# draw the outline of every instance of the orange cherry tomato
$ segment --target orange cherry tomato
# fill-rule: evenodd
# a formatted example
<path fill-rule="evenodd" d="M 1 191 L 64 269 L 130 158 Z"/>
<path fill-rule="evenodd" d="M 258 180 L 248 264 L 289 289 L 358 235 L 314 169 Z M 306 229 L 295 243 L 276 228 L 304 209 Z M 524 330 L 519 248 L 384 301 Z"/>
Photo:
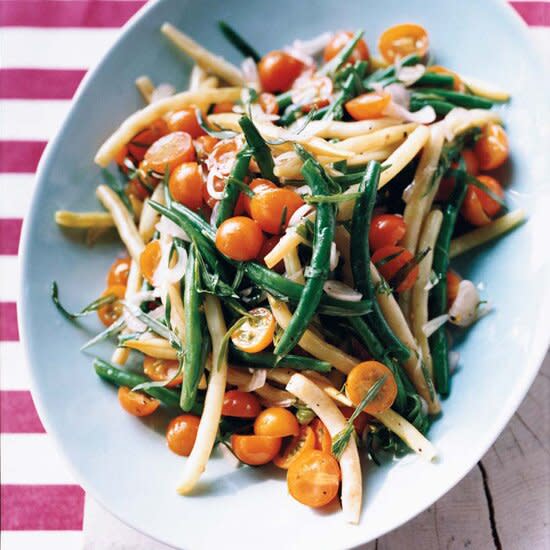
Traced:
<path fill-rule="evenodd" d="M 369 242 L 371 250 L 375 251 L 386 246 L 395 246 L 405 236 L 406 230 L 406 225 L 402 216 L 394 214 L 381 214 L 373 217 L 370 228 L 369 235 Z"/>
<path fill-rule="evenodd" d="M 230 390 L 225 393 L 222 410 L 222 415 L 226 416 L 242 418 L 255 418 L 261 413 L 261 407 L 258 398 L 253 393 L 245 392 L 238 390 Z"/>
<path fill-rule="evenodd" d="M 162 137 L 152 144 L 146 152 L 144 157 L 144 161 L 148 169 L 163 174 L 167 167 L 171 172 L 180 164 L 184 162 L 190 162 L 195 160 L 195 152 L 191 136 L 187 132 L 176 131 L 168 134 Z"/>
<path fill-rule="evenodd" d="M 314 508 L 320 507 L 329 503 L 337 496 L 340 483 L 340 469 L 337 460 L 331 454 L 318 450 L 310 450 L 291 463 L 287 473 L 287 483 L 290 495 L 301 503 Z"/>
<path fill-rule="evenodd" d="M 261 435 L 278 437 L 297 436 L 300 430 L 299 424 L 294 414 L 287 409 L 280 407 L 269 407 L 261 412 L 256 419 L 254 423 L 254 434 Z"/>
<path fill-rule="evenodd" d="M 279 107 L 275 95 L 265 92 L 260 94 L 258 98 L 258 102 L 263 110 L 266 114 L 275 115 L 279 114 Z"/>
<path fill-rule="evenodd" d="M 237 216 L 225 220 L 218 228 L 216 234 L 216 248 L 223 254 L 234 260 L 241 261 L 245 261 L 255 259 L 258 255 L 264 243 L 264 237 L 260 225 L 250 218 L 242 216 Z"/>
<path fill-rule="evenodd" d="M 279 452 L 282 442 L 282 438 L 277 437 L 254 435 L 237 435 L 235 434 L 231 436 L 231 446 L 234 453 L 240 461 L 253 466 L 266 464 L 274 459 Z"/>
<path fill-rule="evenodd" d="M 451 307 L 458 294 L 458 290 L 460 283 L 463 279 L 457 273 L 451 270 L 448 270 L 446 275 L 447 297 L 447 311 Z"/>
<path fill-rule="evenodd" d="M 356 418 L 353 422 L 356 433 L 360 437 L 367 426 L 369 422 L 369 417 L 366 413 L 362 412 Z M 346 419 L 350 420 L 349 419 L 352 415 L 354 413 L 355 409 L 351 407 L 343 407 L 339 410 L 341 410 Z"/>
<path fill-rule="evenodd" d="M 438 65 L 433 65 L 426 68 L 426 72 L 436 73 L 437 74 L 448 75 L 453 77 L 453 90 L 460 92 L 464 92 L 466 88 L 464 84 L 460 78 L 458 74 L 445 67 Z"/>
<path fill-rule="evenodd" d="M 353 38 L 355 33 L 351 31 L 339 31 L 334 34 L 324 50 L 323 57 L 324 61 L 327 62 L 334 58 L 348 43 Z M 349 57 L 346 64 L 355 63 L 356 61 L 369 60 L 369 53 L 368 48 L 364 40 L 360 39 Z"/>
<path fill-rule="evenodd" d="M 172 195 L 175 200 L 180 203 L 195 211 L 199 209 L 203 204 L 204 182 L 199 166 L 196 162 L 184 162 L 175 168 L 170 175 L 169 182 L 169 188 Z"/>
<path fill-rule="evenodd" d="M 383 412 L 391 407 L 397 395 L 397 385 L 394 377 L 390 369 L 381 363 L 376 361 L 366 361 L 356 365 L 350 372 L 347 377 L 346 384 L 346 394 L 356 407 L 359 405 L 369 390 L 382 376 L 386 376 L 385 381 L 376 396 L 366 405 L 364 412 L 371 414 L 375 414 Z"/>
<path fill-rule="evenodd" d="M 250 353 L 257 353 L 263 350 L 272 343 L 276 325 L 275 320 L 270 310 L 266 308 L 260 307 L 249 311 L 250 317 L 246 317 L 244 323 L 230 335 L 234 346 L 243 351 Z"/>
<path fill-rule="evenodd" d="M 108 273 L 107 280 L 107 285 L 110 286 L 115 285 L 119 285 L 126 286 L 127 284 L 129 271 L 131 262 L 130 258 L 126 257 L 127 258 L 117 258 L 111 266 Z"/>
<path fill-rule="evenodd" d="M 168 133 L 168 129 L 165 121 L 162 118 L 155 121 L 147 128 L 140 132 L 130 140 L 126 147 L 127 153 L 136 165 L 140 163 L 144 158 L 146 152 L 151 145 L 164 135 Z"/>
<path fill-rule="evenodd" d="M 278 189 L 277 185 L 269 180 L 262 178 L 254 178 L 249 185 L 250 190 L 254 191 L 255 194 L 260 194 L 270 189 Z M 250 208 L 251 198 L 246 195 L 247 194 L 242 193 L 240 197 L 241 201 L 241 205 L 244 211 L 249 215 L 251 215 L 251 206 Z"/>
<path fill-rule="evenodd" d="M 179 369 L 179 364 L 177 360 L 173 360 L 156 358 L 146 355 L 144 359 L 143 368 L 145 375 L 149 377 L 151 380 L 163 382 L 170 379 L 170 382 L 166 384 L 166 387 L 176 387 L 182 384 L 182 376 L 181 374 L 174 379 L 175 376 Z"/>
<path fill-rule="evenodd" d="M 194 144 L 197 156 L 200 160 L 204 160 L 213 150 L 214 148 L 220 140 L 212 136 L 208 135 L 204 135 L 199 137 L 194 140 Z"/>
<path fill-rule="evenodd" d="M 413 255 L 405 248 L 397 246 L 386 246 L 375 251 L 372 257 L 372 261 L 377 265 L 378 269 L 384 278 L 389 282 L 396 276 L 400 269 L 413 259 Z M 398 292 L 403 292 L 411 288 L 414 284 L 418 276 L 419 271 L 418 266 L 414 266 L 400 282 L 395 290 Z M 391 255 L 392 259 L 388 259 Z"/>
<path fill-rule="evenodd" d="M 461 152 L 461 156 L 465 164 L 467 173 L 476 177 L 479 172 L 479 166 L 477 158 L 471 149 L 465 149 Z M 436 196 L 436 200 L 444 202 L 448 200 L 454 188 L 455 181 L 454 177 L 446 177 L 441 180 Z M 458 162 L 453 162 L 451 167 L 456 170 L 459 166 Z"/>
<path fill-rule="evenodd" d="M 261 83 L 263 90 L 267 92 L 283 92 L 289 89 L 304 68 L 303 62 L 283 51 L 272 51 L 265 55 L 260 61 L 258 65 L 258 70 Z"/>
<path fill-rule="evenodd" d="M 397 60 L 411 54 L 416 54 L 422 57 L 427 53 L 429 45 L 428 35 L 426 29 L 420 25 L 411 23 L 405 23 L 393 26 L 385 30 L 379 38 L 378 47 L 383 58 L 389 63 L 393 63 Z"/>
<path fill-rule="evenodd" d="M 234 105 L 232 102 L 221 102 L 216 104 L 213 109 L 213 113 L 216 114 L 226 113 L 230 113 L 233 111 Z"/>
<path fill-rule="evenodd" d="M 332 453 L 332 439 L 328 430 L 324 424 L 319 418 L 315 418 L 311 424 L 311 428 L 315 435 L 315 449 L 317 449 L 330 454 Z"/>
<path fill-rule="evenodd" d="M 285 444 L 285 442 L 278 455 L 273 459 L 273 463 L 280 468 L 284 469 L 288 469 L 291 464 L 305 453 L 315 448 L 315 437 L 313 429 L 309 426 L 300 426 L 299 434 L 295 436 Z"/>
<path fill-rule="evenodd" d="M 184 414 L 171 420 L 167 427 L 166 436 L 168 447 L 176 454 L 183 456 L 189 456 L 195 443 L 200 421 L 200 417 L 189 414 Z"/>
<path fill-rule="evenodd" d="M 345 107 L 347 111 L 354 120 L 363 120 L 367 119 L 378 118 L 382 116 L 384 110 L 390 102 L 391 96 L 387 93 L 381 93 L 373 92 L 369 93 L 363 94 L 345 103 Z"/>
<path fill-rule="evenodd" d="M 477 226 L 482 226 L 490 223 L 492 218 L 501 210 L 501 205 L 482 189 L 472 185 L 468 185 L 465 198 L 461 208 L 461 214 L 471 224 Z M 476 178 L 489 189 L 498 197 L 504 198 L 504 192 L 500 184 L 496 179 L 486 175 L 480 175 Z"/>
<path fill-rule="evenodd" d="M 169 132 L 174 132 L 181 131 L 187 133 L 194 139 L 205 135 L 204 131 L 201 127 L 198 121 L 195 108 L 190 107 L 177 111 L 168 113 L 164 118 Z"/>
<path fill-rule="evenodd" d="M 161 258 L 161 248 L 159 240 L 151 240 L 145 247 L 140 256 L 140 267 L 143 277 L 151 284 L 153 284 L 153 277 Z"/>
<path fill-rule="evenodd" d="M 276 189 L 269 189 L 255 195 L 250 200 L 250 210 L 252 218 L 258 223 L 262 230 L 271 234 L 281 234 L 287 226 L 289 220 L 296 210 L 304 204 L 303 198 L 292 190 L 287 188 L 278 188 Z"/>
<path fill-rule="evenodd" d="M 131 391 L 131 389 L 122 385 L 118 390 L 118 399 L 120 404 L 125 411 L 135 416 L 140 417 L 148 416 L 149 415 L 156 411 L 160 404 L 158 400 L 147 396 L 143 393 Z"/>
<path fill-rule="evenodd" d="M 481 170 L 492 170 L 502 165 L 507 159 L 509 152 L 508 138 L 506 132 L 500 125 L 493 123 L 489 123 L 484 127 L 482 135 L 476 142 L 474 150 L 476 156 Z"/>
<path fill-rule="evenodd" d="M 105 326 L 109 326 L 117 320 L 123 314 L 123 307 L 120 301 L 125 297 L 126 285 L 115 284 L 110 286 L 102 293 L 102 297 L 107 296 L 111 294 L 115 296 L 115 301 L 105 304 L 98 308 L 97 313 L 100 320 Z"/>

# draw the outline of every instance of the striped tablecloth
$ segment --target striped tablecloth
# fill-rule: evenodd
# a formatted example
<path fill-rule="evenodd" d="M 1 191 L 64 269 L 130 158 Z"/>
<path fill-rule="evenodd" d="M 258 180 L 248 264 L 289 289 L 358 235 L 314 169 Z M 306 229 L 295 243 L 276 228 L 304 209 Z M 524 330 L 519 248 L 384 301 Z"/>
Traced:
<path fill-rule="evenodd" d="M 46 143 L 56 132 L 70 106 L 70 101 L 85 72 L 97 63 L 114 41 L 120 27 L 143 5 L 143 1 L 113 0 L 0 0 L 0 162 L 0 262 L 0 362 L 1 546 L 2 550 L 37 549 L 73 550 L 82 547 L 85 494 L 72 478 L 66 465 L 46 433 L 37 415 L 29 390 L 28 374 L 19 342 L 16 303 L 19 282 L 18 247 L 22 223 L 33 192 L 35 169 Z M 530 27 L 530 31 L 546 60 L 550 60 L 550 2 L 511 2 Z"/>

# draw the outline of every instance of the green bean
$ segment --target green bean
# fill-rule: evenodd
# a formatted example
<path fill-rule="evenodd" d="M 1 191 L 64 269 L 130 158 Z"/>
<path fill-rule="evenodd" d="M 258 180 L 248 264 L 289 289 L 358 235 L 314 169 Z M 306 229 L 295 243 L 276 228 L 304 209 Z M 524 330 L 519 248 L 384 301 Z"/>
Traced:
<path fill-rule="evenodd" d="M 96 373 L 103 379 L 119 387 L 123 386 L 131 388 L 150 381 L 146 376 L 132 372 L 120 369 L 109 363 L 99 358 L 95 358 L 93 364 Z M 141 391 L 160 401 L 167 407 L 180 409 L 179 401 L 180 397 L 177 392 L 166 387 L 151 387 Z M 197 400 L 191 410 L 192 414 L 198 415 L 202 414 L 203 404 Z"/>
<path fill-rule="evenodd" d="M 243 116 L 238 122 L 241 127 L 248 145 L 260 169 L 262 177 L 274 182 L 277 182 L 278 180 L 274 173 L 274 161 L 269 147 L 251 120 L 247 116 Z"/>
<path fill-rule="evenodd" d="M 422 98 L 415 94 L 413 94 L 411 98 L 410 105 L 410 110 L 414 112 L 419 110 L 426 106 L 431 106 L 438 116 L 444 116 L 456 107 L 454 104 L 444 101 L 436 99 L 430 98 Z"/>
<path fill-rule="evenodd" d="M 252 368 L 290 368 L 296 370 L 309 370 L 324 373 L 330 372 L 331 368 L 330 363 L 312 358 L 290 354 L 279 360 L 276 355 L 269 353 L 250 353 L 244 352 L 232 346 L 230 349 L 230 357 L 236 362 L 240 362 Z"/>
<path fill-rule="evenodd" d="M 306 281 L 299 301 L 292 317 L 287 327 L 275 348 L 274 353 L 279 356 L 285 356 L 298 342 L 308 327 L 311 320 L 315 314 L 323 295 L 323 286 L 328 276 L 328 268 L 332 243 L 334 238 L 335 222 L 335 210 L 334 205 L 327 203 L 322 203 L 317 206 L 313 244 L 310 265 L 305 269 L 304 274 Z M 329 190 L 322 172 L 313 164 L 311 160 L 307 160 L 303 166 L 301 171 L 306 182 L 310 187 L 313 194 L 320 195 L 328 194 Z"/>
<path fill-rule="evenodd" d="M 174 202 L 171 210 L 153 200 L 148 203 L 160 213 L 178 225 L 199 245 L 201 254 L 214 273 L 219 273 L 223 281 L 229 282 L 228 267 L 230 261 L 220 256 L 215 247 L 215 231 L 204 219 L 181 204 Z M 243 262 L 242 267 L 246 276 L 256 285 L 278 298 L 297 303 L 305 286 L 292 281 L 254 262 Z M 319 313 L 334 316 L 350 316 L 363 315 L 371 310 L 371 300 L 365 300 L 354 302 L 344 301 L 324 295 L 319 308 Z"/>
<path fill-rule="evenodd" d="M 219 21 L 218 26 L 225 37 L 237 50 L 241 52 L 244 57 L 250 57 L 257 63 L 260 61 L 261 57 L 255 49 L 236 31 L 228 24 L 223 21 Z"/>
<path fill-rule="evenodd" d="M 440 283 L 430 291 L 429 304 L 429 312 L 431 320 L 447 312 L 447 293 L 446 280 L 449 263 L 449 249 L 452 235 L 455 227 L 457 216 L 465 196 L 467 188 L 465 174 L 463 170 L 455 179 L 455 187 L 443 214 L 443 220 L 434 250 L 432 268 Z M 429 341 L 433 367 L 435 385 L 438 392 L 444 396 L 448 395 L 450 387 L 449 378 L 448 346 L 445 327 L 441 327 L 429 337 Z"/>
<path fill-rule="evenodd" d="M 489 109 L 493 106 L 493 102 L 484 98 L 451 90 L 447 90 L 438 88 L 422 88 L 419 92 L 428 95 L 432 95 L 455 105 L 467 108 L 474 108 Z"/>
<path fill-rule="evenodd" d="M 417 86 L 434 86 L 438 88 L 442 87 L 451 88 L 454 84 L 454 78 L 452 75 L 433 73 L 435 72 L 426 72 L 414 83 L 416 87 Z"/>
<path fill-rule="evenodd" d="M 235 163 L 229 177 L 226 182 L 223 197 L 219 204 L 218 211 L 215 222 L 216 226 L 220 225 L 228 218 L 232 216 L 238 199 L 240 194 L 240 187 L 234 182 L 238 181 L 242 183 L 248 172 L 251 156 L 251 151 L 246 147 L 237 154 Z"/>
<path fill-rule="evenodd" d="M 352 53 L 365 31 L 357 31 L 354 35 L 338 53 L 337 55 L 324 65 L 317 71 L 319 75 L 327 75 L 332 74 L 339 70 L 346 62 Z"/>
<path fill-rule="evenodd" d="M 278 103 L 279 112 L 282 112 L 287 107 L 292 104 L 292 91 L 288 91 L 277 95 L 276 97 L 277 105 Z"/>
<path fill-rule="evenodd" d="M 368 237 L 373 209 L 376 201 L 376 196 L 381 169 L 380 163 L 370 160 L 359 188 L 363 195 L 356 200 L 352 218 L 350 251 L 351 255 L 351 268 L 357 290 L 366 298 L 372 300 L 372 311 L 368 313 L 366 319 L 368 324 L 376 335 L 395 357 L 401 361 L 408 359 L 410 355 L 408 348 L 398 339 L 389 326 L 377 302 L 374 288 L 370 275 L 370 254 Z"/>
<path fill-rule="evenodd" d="M 203 320 L 201 310 L 201 298 L 198 290 L 199 280 L 198 261 L 196 255 L 195 245 L 190 245 L 185 276 L 184 301 L 185 326 L 184 363 L 184 377 L 181 390 L 180 405 L 185 412 L 191 410 L 195 402 L 199 382 L 204 370 L 203 355 L 203 348 L 207 346 L 203 339 Z"/>

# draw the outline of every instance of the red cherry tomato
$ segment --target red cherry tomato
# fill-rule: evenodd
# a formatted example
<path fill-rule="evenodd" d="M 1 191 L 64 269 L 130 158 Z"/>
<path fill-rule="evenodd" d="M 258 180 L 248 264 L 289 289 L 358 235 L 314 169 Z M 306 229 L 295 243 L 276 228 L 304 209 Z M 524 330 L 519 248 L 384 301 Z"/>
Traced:
<path fill-rule="evenodd" d="M 230 390 L 225 393 L 222 410 L 222 415 L 241 418 L 255 418 L 261 413 L 261 407 L 258 398 L 252 393 L 235 390 Z"/>
<path fill-rule="evenodd" d="M 283 92 L 289 89 L 293 83 L 303 70 L 304 64 L 299 60 L 286 52 L 280 51 L 272 51 L 264 56 L 260 61 L 258 65 L 258 71 L 263 90 L 267 92 Z"/>
<path fill-rule="evenodd" d="M 501 209 L 501 205 L 482 189 L 470 184 L 468 186 L 465 198 L 461 208 L 461 214 L 471 224 L 477 226 L 487 225 L 491 220 Z M 504 199 L 504 192 L 500 184 L 496 179 L 486 175 L 481 175 L 476 178 L 483 184 L 495 195 Z"/>
<path fill-rule="evenodd" d="M 393 214 L 383 214 L 372 217 L 371 225 L 369 235 L 369 244 L 372 251 L 375 251 L 386 246 L 394 246 L 398 244 L 405 235 L 406 231 L 406 225 L 402 216 Z"/>
<path fill-rule="evenodd" d="M 418 266 L 414 266 L 402 280 L 398 282 L 392 280 L 405 265 L 413 259 L 413 255 L 409 251 L 402 247 L 396 246 L 386 246 L 376 251 L 372 256 L 372 260 L 378 268 L 383 277 L 391 284 L 397 284 L 396 292 L 403 292 L 412 288 L 418 276 L 419 271 Z"/>

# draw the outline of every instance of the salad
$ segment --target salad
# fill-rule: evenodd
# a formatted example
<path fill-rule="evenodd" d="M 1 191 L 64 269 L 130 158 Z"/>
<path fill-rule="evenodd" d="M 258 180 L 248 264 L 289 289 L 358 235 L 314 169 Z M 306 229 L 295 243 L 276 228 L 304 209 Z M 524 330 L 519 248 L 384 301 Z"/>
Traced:
<path fill-rule="evenodd" d="M 379 55 L 371 54 L 361 31 L 328 33 L 261 55 L 231 26 L 220 21 L 220 30 L 245 58 L 239 68 L 211 52 L 168 23 L 161 26 L 164 37 L 195 61 L 188 90 L 177 92 L 171 84 L 155 84 L 145 75 L 135 82 L 147 105 L 126 118 L 94 156 L 103 173 L 95 194 L 105 210 L 94 212 L 56 211 L 55 220 L 63 228 L 84 229 L 91 242 L 114 227 L 126 250 L 108 269 L 106 291 L 82 310 L 72 314 L 60 301 L 58 284 L 52 283 L 52 301 L 71 322 L 95 311 L 106 328 L 82 348 L 87 350 L 107 338 L 117 346 L 109 362 L 96 357 L 93 368 L 102 379 L 118 387 L 118 398 L 124 411 L 139 417 L 154 414 L 161 406 L 174 414 L 165 434 L 169 450 L 185 458 L 177 491 L 184 496 L 193 492 L 215 447 L 230 451 L 243 465 L 256 466 L 271 463 L 287 471 L 288 492 L 307 507 L 323 507 L 339 497 L 346 520 L 358 523 L 364 498 L 360 454 L 368 455 L 371 464 L 412 451 L 431 462 L 438 454 L 426 435 L 442 410 L 440 397 L 448 397 L 459 354 L 450 350 L 449 331 L 464 330 L 491 309 L 479 286 L 450 269 L 451 259 L 507 232 L 525 220 L 523 210 L 509 211 L 495 170 L 506 162 L 509 152 L 508 139 L 495 105 L 509 101 L 507 93 L 433 63 L 427 30 L 408 22 L 385 29 L 378 41 Z"/>

